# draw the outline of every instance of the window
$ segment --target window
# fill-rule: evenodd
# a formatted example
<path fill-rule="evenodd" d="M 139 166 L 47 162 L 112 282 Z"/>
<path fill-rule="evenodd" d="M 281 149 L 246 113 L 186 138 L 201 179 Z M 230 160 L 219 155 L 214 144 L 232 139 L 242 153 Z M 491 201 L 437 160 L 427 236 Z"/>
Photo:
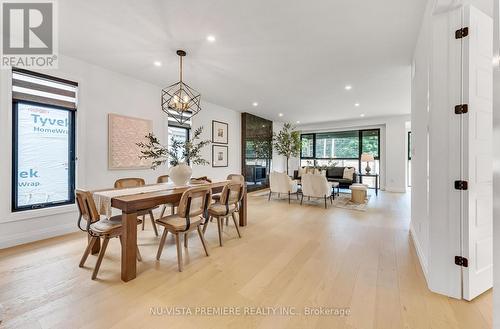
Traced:
<path fill-rule="evenodd" d="M 366 130 L 360 130 L 333 132 L 311 133 L 302 134 L 301 137 L 302 142 L 301 147 L 301 166 L 311 166 L 328 167 L 333 165 L 345 167 L 354 167 L 358 173 L 364 171 L 366 163 L 361 164 L 361 153 L 369 153 L 373 155 L 376 160 L 369 165 L 372 167 L 372 173 L 378 173 L 380 165 L 380 129 L 368 129 Z M 362 182 L 374 187 L 375 182 L 373 178 L 366 177 Z"/>
<path fill-rule="evenodd" d="M 303 134 L 305 135 L 301 135 L 301 158 L 313 158 L 314 156 L 314 135 L 312 134 Z"/>
<path fill-rule="evenodd" d="M 373 155 L 375 159 L 379 158 L 379 145 L 380 147 L 379 138 L 379 130 L 362 130 L 361 133 L 361 137 L 362 149 L 361 153 L 367 153 Z"/>
<path fill-rule="evenodd" d="M 12 183 L 12 211 L 17 211 L 56 206 L 74 203 L 75 175 L 75 119 L 77 84 L 72 82 L 24 70 L 14 69 L 12 82 L 13 108 L 13 150 Z"/>
<path fill-rule="evenodd" d="M 412 185 L 411 178 L 412 163 L 411 150 L 412 145 L 411 138 L 412 134 L 410 130 L 408 133 L 408 143 L 407 148 L 408 146 L 407 161 L 407 169 L 408 167 L 407 173 L 408 177 L 407 178 L 407 184 L 409 188 Z"/>
<path fill-rule="evenodd" d="M 359 140 L 358 131 L 349 131 L 343 132 L 320 133 L 316 134 L 316 150 L 315 154 L 317 159 L 354 159 L 358 158 L 359 148 Z"/>
<path fill-rule="evenodd" d="M 175 126 L 169 125 L 168 128 L 169 141 L 169 145 L 171 145 L 171 143 L 172 139 L 178 141 L 183 142 L 187 142 L 189 139 L 190 131 L 188 128 L 184 127 Z M 179 158 L 182 158 L 182 150 L 178 150 L 178 154 L 177 154 Z"/>

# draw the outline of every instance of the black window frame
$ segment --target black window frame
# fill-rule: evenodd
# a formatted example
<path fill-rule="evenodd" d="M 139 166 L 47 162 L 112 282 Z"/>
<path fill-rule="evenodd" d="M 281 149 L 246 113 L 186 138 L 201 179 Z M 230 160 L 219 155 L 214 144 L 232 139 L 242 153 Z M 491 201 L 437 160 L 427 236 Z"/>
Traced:
<path fill-rule="evenodd" d="M 378 152 L 377 156 L 374 156 L 374 159 L 380 161 L 381 150 L 380 133 L 380 128 L 373 128 L 371 129 L 350 130 L 340 131 L 333 131 L 330 133 L 350 133 L 357 132 L 358 140 L 359 141 L 358 146 L 358 157 L 354 158 L 343 158 L 345 157 L 337 158 L 338 157 L 330 158 L 321 158 L 316 156 L 316 146 L 317 134 L 324 134 L 330 132 L 307 133 L 301 134 L 301 142 L 302 140 L 302 136 L 313 136 L 313 157 L 302 157 L 302 146 L 300 153 L 300 160 L 313 160 L 316 166 L 316 160 L 333 160 L 331 161 L 340 160 L 358 160 L 359 168 L 362 168 L 361 157 L 362 152 L 363 148 L 363 132 L 372 131 L 377 131 L 377 146 Z"/>
<path fill-rule="evenodd" d="M 189 141 L 191 137 L 191 127 L 186 125 L 178 124 L 176 124 L 172 122 L 168 122 L 167 124 L 167 134 L 168 146 L 170 147 L 171 136 L 170 135 L 168 131 L 168 128 L 171 127 L 182 129 L 186 130 L 187 134 L 187 141 Z M 187 163 L 189 166 L 190 164 L 190 162 L 188 158 Z"/>
<path fill-rule="evenodd" d="M 407 157 L 410 162 L 411 160 L 411 131 L 408 131 L 408 146 L 407 144 L 408 149 L 408 153 Z"/>
<path fill-rule="evenodd" d="M 316 134 L 312 133 L 304 133 L 306 134 L 301 134 L 300 139 L 301 140 L 300 157 L 302 159 L 310 160 L 311 159 L 315 159 L 316 157 L 316 146 L 315 148 L 316 142 Z M 302 141 L 304 137 L 305 136 L 312 136 L 313 144 L 313 156 L 311 157 L 303 157 L 302 154 Z"/>
<path fill-rule="evenodd" d="M 14 99 L 12 101 L 12 175 L 11 208 L 12 212 L 17 212 L 55 207 L 74 204 L 75 200 L 76 172 L 76 109 L 44 103 Z M 19 104 L 24 104 L 47 107 L 55 109 L 64 110 L 69 112 L 69 132 L 68 136 L 69 140 L 68 161 L 69 166 L 68 187 L 69 198 L 67 201 L 59 202 L 51 202 L 35 204 L 23 206 L 18 206 L 18 179 L 19 175 L 18 160 L 18 146 L 19 142 L 18 123 L 18 108 Z"/>

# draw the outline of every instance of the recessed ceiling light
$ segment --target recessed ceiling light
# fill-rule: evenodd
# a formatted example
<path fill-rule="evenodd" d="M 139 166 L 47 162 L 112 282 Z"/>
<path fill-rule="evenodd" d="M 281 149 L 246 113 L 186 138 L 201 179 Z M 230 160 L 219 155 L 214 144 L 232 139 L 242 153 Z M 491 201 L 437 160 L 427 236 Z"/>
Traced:
<path fill-rule="evenodd" d="M 300 121 L 296 121 L 297 124 L 300 124 Z"/>
<path fill-rule="evenodd" d="M 359 107 L 360 105 L 360 103 L 355 103 L 354 105 L 355 107 Z"/>
<path fill-rule="evenodd" d="M 345 88 L 345 90 L 351 90 L 352 88 L 352 86 L 350 85 L 346 85 Z"/>
<path fill-rule="evenodd" d="M 162 62 L 158 61 L 154 61 L 154 63 L 153 64 L 158 67 L 162 66 Z"/>
<path fill-rule="evenodd" d="M 214 35 L 208 35 L 206 38 L 208 42 L 212 42 L 212 43 L 216 41 L 216 39 Z"/>
<path fill-rule="evenodd" d="M 365 114 L 360 114 L 360 117 L 365 117 Z"/>
<path fill-rule="evenodd" d="M 279 113 L 279 115 L 278 113 L 279 117 L 283 117 L 283 113 Z"/>
<path fill-rule="evenodd" d="M 258 102 L 254 102 L 253 101 L 252 106 L 257 107 L 259 105 Z"/>

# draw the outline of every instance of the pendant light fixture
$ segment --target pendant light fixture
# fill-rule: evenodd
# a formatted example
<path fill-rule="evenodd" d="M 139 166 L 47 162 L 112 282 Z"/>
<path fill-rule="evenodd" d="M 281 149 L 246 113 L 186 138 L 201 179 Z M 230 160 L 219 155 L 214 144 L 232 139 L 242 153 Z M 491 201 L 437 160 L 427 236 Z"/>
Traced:
<path fill-rule="evenodd" d="M 162 110 L 182 125 L 190 124 L 190 119 L 201 110 L 200 104 L 201 96 L 197 91 L 193 89 L 183 82 L 183 59 L 186 55 L 185 50 L 177 50 L 177 55 L 179 56 L 180 68 L 180 81 L 167 87 L 162 90 Z"/>

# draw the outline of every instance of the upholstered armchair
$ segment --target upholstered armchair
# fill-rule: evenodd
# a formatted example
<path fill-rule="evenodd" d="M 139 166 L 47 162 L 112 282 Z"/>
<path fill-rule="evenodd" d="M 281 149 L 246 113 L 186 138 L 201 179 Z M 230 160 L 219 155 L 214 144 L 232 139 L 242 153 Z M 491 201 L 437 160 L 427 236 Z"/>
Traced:
<path fill-rule="evenodd" d="M 313 198 L 320 198 L 324 199 L 325 204 L 325 208 L 327 208 L 327 198 L 329 198 L 332 204 L 332 183 L 328 181 L 324 175 L 320 174 L 308 174 L 303 175 L 301 179 L 302 189 L 302 194 L 301 203 L 302 205 L 304 196 L 308 196 L 308 199 Z"/>
<path fill-rule="evenodd" d="M 298 186 L 297 182 L 293 180 L 285 173 L 271 172 L 270 177 L 270 190 L 268 200 L 270 200 L 272 193 L 278 193 L 278 198 L 282 194 L 288 194 L 288 199 L 290 204 L 291 194 L 296 194 L 298 199 Z"/>

